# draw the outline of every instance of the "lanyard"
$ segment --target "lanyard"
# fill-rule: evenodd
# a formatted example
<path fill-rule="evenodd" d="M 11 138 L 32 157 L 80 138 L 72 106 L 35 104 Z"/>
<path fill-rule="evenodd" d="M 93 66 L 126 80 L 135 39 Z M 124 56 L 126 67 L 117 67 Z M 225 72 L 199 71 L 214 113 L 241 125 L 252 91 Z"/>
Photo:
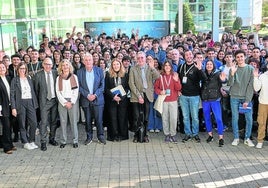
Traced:
<path fill-rule="evenodd" d="M 166 75 L 165 74 L 164 79 L 166 84 L 168 88 L 169 88 L 171 80 L 171 74 L 168 81 L 167 81 L 166 77 L 168 76 Z"/>
<path fill-rule="evenodd" d="M 36 73 L 39 66 L 39 62 L 35 63 L 37 64 L 35 70 L 34 69 L 32 63 L 31 64 L 31 68 L 34 76 L 35 72 Z"/>
<path fill-rule="evenodd" d="M 186 71 L 186 67 L 187 65 L 185 63 L 184 70 L 184 76 L 186 76 L 190 70 L 194 67 L 194 63 L 188 70 L 189 71 Z"/>

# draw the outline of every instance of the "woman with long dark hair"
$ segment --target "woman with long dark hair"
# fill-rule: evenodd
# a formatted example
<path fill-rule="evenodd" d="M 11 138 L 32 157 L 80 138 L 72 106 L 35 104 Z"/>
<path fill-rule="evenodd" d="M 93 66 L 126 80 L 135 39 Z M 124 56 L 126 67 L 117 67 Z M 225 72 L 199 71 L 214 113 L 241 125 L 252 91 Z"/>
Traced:
<path fill-rule="evenodd" d="M 172 64 L 167 61 L 163 64 L 161 76 L 156 80 L 154 85 L 155 93 L 159 95 L 166 95 L 166 97 L 163 103 L 163 110 L 162 117 L 163 129 L 165 137 L 165 142 L 168 142 L 177 143 L 176 133 L 178 108 L 178 102 L 177 104 L 178 98 L 178 94 L 181 89 L 181 84 L 177 73 L 173 71 Z"/>
<path fill-rule="evenodd" d="M 61 62 L 62 58 L 62 54 L 60 50 L 55 50 L 53 53 L 53 68 L 55 71 L 58 67 L 60 62 Z"/>
<path fill-rule="evenodd" d="M 213 112 L 217 124 L 217 128 L 219 139 L 218 143 L 221 148 L 224 144 L 223 135 L 224 133 L 222 117 L 221 102 L 220 104 L 221 98 L 221 94 L 220 90 L 222 85 L 222 82 L 226 80 L 226 75 L 217 71 L 215 64 L 210 59 L 206 64 L 204 73 L 206 78 L 204 82 L 203 80 L 201 91 L 201 97 L 204 116 L 205 123 L 208 134 L 207 143 L 209 143 L 213 141 L 212 125 L 211 116 L 211 112 Z"/>

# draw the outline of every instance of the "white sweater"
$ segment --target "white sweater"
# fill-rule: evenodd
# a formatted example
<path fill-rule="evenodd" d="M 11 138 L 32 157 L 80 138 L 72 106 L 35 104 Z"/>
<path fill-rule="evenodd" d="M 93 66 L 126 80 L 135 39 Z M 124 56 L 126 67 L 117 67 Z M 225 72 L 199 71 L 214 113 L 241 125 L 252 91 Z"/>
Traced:
<path fill-rule="evenodd" d="M 262 74 L 258 77 L 254 77 L 254 89 L 255 91 L 259 91 L 260 89 L 259 98 L 259 103 L 263 104 L 267 104 L 268 106 L 268 71 L 266 71 L 266 72 Z"/>
<path fill-rule="evenodd" d="M 74 104 L 79 100 L 77 100 L 78 98 L 79 88 L 73 89 L 73 90 L 71 89 L 70 78 L 68 80 L 64 80 L 63 78 L 62 82 L 63 90 L 61 91 L 59 91 L 59 77 L 58 75 L 56 82 L 56 91 L 57 97 L 61 105 L 64 106 L 67 101 L 65 98 L 69 98 L 71 99 L 71 103 Z M 78 80 L 76 75 L 74 75 L 76 81 L 78 86 Z"/>

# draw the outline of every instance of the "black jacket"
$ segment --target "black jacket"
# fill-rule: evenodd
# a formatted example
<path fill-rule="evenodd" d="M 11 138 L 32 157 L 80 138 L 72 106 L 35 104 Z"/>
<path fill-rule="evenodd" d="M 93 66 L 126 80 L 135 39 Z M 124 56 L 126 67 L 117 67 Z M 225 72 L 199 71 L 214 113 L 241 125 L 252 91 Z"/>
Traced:
<path fill-rule="evenodd" d="M 2 105 L 2 116 L 7 117 L 11 116 L 10 115 L 10 102 L 7 90 L 7 88 L 6 88 L 4 83 L 0 77 L 0 105 Z M 10 79 L 8 76 L 6 77 L 8 82 L 10 83 Z"/>
<path fill-rule="evenodd" d="M 207 72 L 203 73 L 207 76 L 206 77 L 205 81 L 202 82 L 201 93 L 201 97 L 202 101 L 211 101 L 216 100 L 221 98 L 221 94 L 220 89 L 222 85 L 222 80 L 221 82 L 219 75 L 220 77 L 220 72 L 218 71 L 213 71 L 213 72 L 209 74 Z"/>

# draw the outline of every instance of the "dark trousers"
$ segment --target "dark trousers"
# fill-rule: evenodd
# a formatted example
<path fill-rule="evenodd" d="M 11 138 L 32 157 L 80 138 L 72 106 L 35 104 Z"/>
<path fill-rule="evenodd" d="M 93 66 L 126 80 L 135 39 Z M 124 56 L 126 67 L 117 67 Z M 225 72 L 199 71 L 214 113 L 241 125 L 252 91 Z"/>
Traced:
<path fill-rule="evenodd" d="M 21 140 L 23 144 L 30 142 L 34 142 L 35 140 L 35 133 L 37 125 L 36 111 L 34 110 L 32 99 L 22 99 L 21 109 L 21 110 L 18 115 L 18 118 L 20 129 Z M 27 136 L 26 120 L 27 120 L 29 131 L 29 140 Z"/>
<path fill-rule="evenodd" d="M 90 103 L 91 104 L 87 107 L 83 107 L 84 113 L 85 113 L 86 123 L 86 127 L 85 125 L 87 135 L 87 139 L 90 139 L 90 141 L 93 137 L 92 121 L 91 120 L 93 114 L 94 114 L 95 120 L 95 125 L 97 129 L 97 138 L 99 139 L 103 139 L 104 137 L 104 132 L 102 123 L 103 119 L 103 115 L 104 105 L 94 105 Z"/>
<path fill-rule="evenodd" d="M 11 115 L 10 120 L 10 125 L 13 131 L 15 139 L 16 138 L 18 138 L 19 131 L 19 127 L 18 118 L 13 116 L 14 115 Z"/>
<path fill-rule="evenodd" d="M 57 127 L 57 122 L 58 112 L 56 99 L 52 99 L 49 101 L 48 99 L 45 106 L 40 108 L 41 121 L 40 128 L 40 135 L 41 143 L 46 143 L 47 133 L 47 126 L 49 125 L 50 127 L 50 131 L 49 140 L 54 140 L 55 138 L 56 131 Z"/>
<path fill-rule="evenodd" d="M 232 126 L 231 125 L 231 110 L 230 101 L 230 97 L 229 95 L 226 97 L 222 97 L 221 101 L 222 111 L 223 124 L 228 127 Z"/>
<path fill-rule="evenodd" d="M 4 151 L 5 152 L 6 152 L 12 149 L 13 147 L 13 145 L 11 135 L 11 129 L 9 117 L 5 117 L 1 116 L 0 118 L 2 125 L 3 129 L 1 130 L 3 130 L 2 134 L 3 132 L 2 139 L 2 143 Z"/>
<path fill-rule="evenodd" d="M 140 125 L 140 121 L 142 121 L 144 126 L 145 135 L 147 135 L 147 130 L 149 114 L 150 103 L 145 94 L 144 97 L 144 103 L 142 104 L 135 102 L 132 103 L 133 117 L 133 125 L 135 132 L 135 136 L 137 135 L 137 131 L 139 130 Z"/>
<path fill-rule="evenodd" d="M 125 102 L 121 102 L 118 104 L 115 102 L 110 103 L 109 106 L 110 124 L 108 127 L 107 132 L 107 139 L 112 141 L 113 140 L 116 138 L 121 138 L 119 139 L 124 140 L 128 139 L 128 135 L 127 112 L 127 101 L 123 101 Z"/>

